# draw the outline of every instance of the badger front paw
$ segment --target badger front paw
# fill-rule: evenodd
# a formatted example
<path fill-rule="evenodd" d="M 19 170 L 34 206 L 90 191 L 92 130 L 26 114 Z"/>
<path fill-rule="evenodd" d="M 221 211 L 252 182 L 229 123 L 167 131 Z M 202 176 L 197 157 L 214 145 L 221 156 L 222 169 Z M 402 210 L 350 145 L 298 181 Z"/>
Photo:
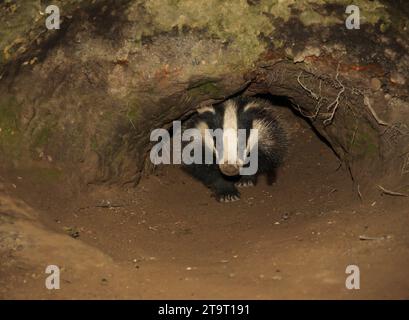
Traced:
<path fill-rule="evenodd" d="M 256 182 L 256 178 L 253 176 L 242 176 L 239 181 L 234 185 L 239 188 L 244 188 L 251 187 L 255 186 Z"/>
<path fill-rule="evenodd" d="M 219 202 L 232 202 L 240 200 L 240 194 L 237 190 L 236 192 L 226 192 L 221 194 L 217 194 L 216 197 Z"/>

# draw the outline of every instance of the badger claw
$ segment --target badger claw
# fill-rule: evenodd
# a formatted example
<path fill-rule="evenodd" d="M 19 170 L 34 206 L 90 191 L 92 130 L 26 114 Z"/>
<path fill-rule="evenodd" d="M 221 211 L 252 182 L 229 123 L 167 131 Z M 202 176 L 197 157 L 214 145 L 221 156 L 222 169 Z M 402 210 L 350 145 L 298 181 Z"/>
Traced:
<path fill-rule="evenodd" d="M 228 191 L 225 191 L 217 194 L 216 197 L 219 202 L 223 202 L 224 203 L 228 202 L 232 202 L 240 200 L 240 193 L 236 190 L 232 190 Z"/>
<path fill-rule="evenodd" d="M 218 200 L 220 201 L 218 202 L 234 202 L 240 200 L 240 196 L 238 195 L 234 195 L 229 194 L 221 196 L 220 196 Z"/>
<path fill-rule="evenodd" d="M 253 187 L 255 185 L 253 181 L 249 180 L 243 180 L 245 181 L 240 181 L 235 184 L 235 186 L 240 188 Z"/>

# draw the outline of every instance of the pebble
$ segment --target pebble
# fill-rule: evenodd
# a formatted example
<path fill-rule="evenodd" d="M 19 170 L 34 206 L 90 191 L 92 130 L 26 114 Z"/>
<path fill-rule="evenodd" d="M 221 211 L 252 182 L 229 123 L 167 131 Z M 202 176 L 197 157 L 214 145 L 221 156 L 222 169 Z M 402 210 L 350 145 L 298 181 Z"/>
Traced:
<path fill-rule="evenodd" d="M 397 72 L 392 72 L 390 77 L 390 81 L 395 84 L 402 85 L 403 85 L 407 82 L 406 81 L 403 75 Z"/>
<path fill-rule="evenodd" d="M 395 59 L 396 57 L 396 52 L 389 48 L 386 48 L 384 51 L 384 53 L 387 57 L 391 59 Z"/>
<path fill-rule="evenodd" d="M 377 78 L 372 78 L 370 82 L 372 90 L 374 91 L 378 91 L 381 87 L 382 85 L 381 81 Z"/>

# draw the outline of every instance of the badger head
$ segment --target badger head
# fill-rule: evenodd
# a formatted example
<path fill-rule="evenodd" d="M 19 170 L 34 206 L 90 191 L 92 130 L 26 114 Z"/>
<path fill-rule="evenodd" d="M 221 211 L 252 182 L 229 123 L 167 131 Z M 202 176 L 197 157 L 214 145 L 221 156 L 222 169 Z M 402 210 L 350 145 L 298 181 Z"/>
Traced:
<path fill-rule="evenodd" d="M 248 173 L 243 169 L 249 168 L 257 162 L 258 144 L 260 138 L 265 130 L 265 124 L 263 119 L 255 117 L 254 109 L 258 106 L 254 100 L 247 103 L 239 103 L 235 100 L 229 100 L 218 107 L 213 107 L 207 106 L 199 109 L 196 126 L 200 131 L 206 149 L 212 152 L 220 170 L 225 176 L 234 176 L 246 174 L 254 174 L 253 170 L 247 171 Z"/>

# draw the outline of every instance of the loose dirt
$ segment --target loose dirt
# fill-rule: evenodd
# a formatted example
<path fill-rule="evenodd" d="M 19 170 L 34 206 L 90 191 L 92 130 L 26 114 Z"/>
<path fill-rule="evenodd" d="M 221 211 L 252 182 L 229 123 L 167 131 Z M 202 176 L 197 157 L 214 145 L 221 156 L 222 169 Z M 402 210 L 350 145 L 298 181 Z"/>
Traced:
<path fill-rule="evenodd" d="M 170 166 L 161 167 L 153 174 L 143 179 L 136 188 L 91 186 L 88 190 L 74 196 L 65 191 L 63 182 L 53 186 L 35 183 L 22 172 L 2 172 L 4 193 L 11 197 L 22 199 L 35 210 L 42 225 L 34 227 L 27 221 L 16 223 L 23 235 L 22 248 L 1 255 L 0 274 L 0 297 L 5 298 L 73 299 L 121 298 L 132 299 L 316 299 L 409 298 L 409 202 L 407 198 L 384 195 L 363 196 L 363 201 L 359 198 L 348 173 L 328 146 L 320 140 L 303 120 L 292 116 L 292 148 L 285 164 L 279 171 L 275 183 L 269 186 L 263 177 L 255 187 L 241 190 L 242 197 L 239 202 L 224 204 L 216 202 L 209 190 L 176 167 Z M 50 264 L 57 264 L 61 270 L 61 290 L 47 290 L 44 284 L 46 278 L 45 267 Z M 347 265 L 357 265 L 360 270 L 360 290 L 348 290 L 345 285 Z"/>

